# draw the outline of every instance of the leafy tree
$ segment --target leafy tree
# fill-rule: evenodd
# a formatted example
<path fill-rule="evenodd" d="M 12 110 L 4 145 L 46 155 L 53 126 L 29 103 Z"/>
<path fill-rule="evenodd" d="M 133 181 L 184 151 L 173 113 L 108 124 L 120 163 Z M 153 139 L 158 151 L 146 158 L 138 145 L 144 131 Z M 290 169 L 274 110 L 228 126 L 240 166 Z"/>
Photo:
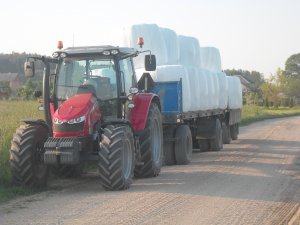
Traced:
<path fill-rule="evenodd" d="M 40 82 L 37 82 L 30 79 L 28 79 L 25 84 L 25 86 L 21 88 L 17 91 L 17 95 L 18 97 L 22 97 L 24 99 L 29 100 L 34 98 L 34 92 L 37 90 L 41 90 L 40 87 Z"/>
<path fill-rule="evenodd" d="M 5 81 L 0 81 L 0 99 L 8 99 L 10 96 L 12 92 L 11 88 L 10 87 L 9 82 Z"/>
<path fill-rule="evenodd" d="M 292 55 L 286 60 L 285 66 L 285 70 L 287 74 L 288 75 L 292 76 L 296 76 L 300 78 L 300 53 Z"/>

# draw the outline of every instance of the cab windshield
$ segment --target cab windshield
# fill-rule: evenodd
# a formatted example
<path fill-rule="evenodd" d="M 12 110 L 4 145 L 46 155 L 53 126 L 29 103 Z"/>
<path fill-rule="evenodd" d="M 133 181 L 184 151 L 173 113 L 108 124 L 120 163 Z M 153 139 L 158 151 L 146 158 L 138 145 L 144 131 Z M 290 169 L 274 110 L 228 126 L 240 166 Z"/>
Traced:
<path fill-rule="evenodd" d="M 69 98 L 73 96 L 78 93 L 82 85 L 87 85 L 92 86 L 93 93 L 96 95 L 99 100 L 105 100 L 117 98 L 117 84 L 115 66 L 113 59 L 75 59 L 65 58 L 60 66 L 58 75 L 57 86 L 57 91 L 56 95 L 59 100 L 64 100 Z"/>

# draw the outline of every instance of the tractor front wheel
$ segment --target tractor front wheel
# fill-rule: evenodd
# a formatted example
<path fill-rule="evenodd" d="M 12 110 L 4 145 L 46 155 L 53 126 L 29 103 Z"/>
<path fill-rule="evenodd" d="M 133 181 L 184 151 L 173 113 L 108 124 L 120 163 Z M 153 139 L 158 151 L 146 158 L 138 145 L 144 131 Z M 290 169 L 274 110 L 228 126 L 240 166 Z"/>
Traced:
<path fill-rule="evenodd" d="M 43 157 L 45 151 L 44 148 L 44 144 L 48 137 L 48 130 L 45 126 L 37 124 L 27 124 L 21 126 L 17 129 L 12 141 L 10 152 L 10 164 L 12 176 L 12 180 L 14 184 L 32 187 L 38 187 L 45 186 L 47 182 L 48 172 L 48 166 L 44 164 Z"/>
<path fill-rule="evenodd" d="M 121 190 L 129 188 L 132 181 L 135 159 L 135 151 L 134 140 L 133 135 L 131 129 L 127 126 L 119 126 L 109 125 L 104 128 L 104 133 L 102 134 L 102 138 L 99 144 L 100 146 L 98 167 L 100 172 L 100 177 L 103 187 L 107 190 Z"/>

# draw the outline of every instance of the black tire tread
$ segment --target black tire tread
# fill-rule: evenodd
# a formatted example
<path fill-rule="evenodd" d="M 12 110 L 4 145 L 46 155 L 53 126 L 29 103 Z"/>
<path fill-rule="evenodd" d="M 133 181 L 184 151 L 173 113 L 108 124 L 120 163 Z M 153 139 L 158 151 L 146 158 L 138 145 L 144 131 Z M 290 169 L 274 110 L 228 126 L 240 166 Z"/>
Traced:
<path fill-rule="evenodd" d="M 41 187 L 46 185 L 48 174 L 48 169 L 45 164 L 45 172 L 44 176 L 40 178 L 36 176 L 35 171 L 35 154 L 33 150 L 34 145 L 36 140 L 41 141 L 40 146 L 46 141 L 48 135 L 48 131 L 43 126 L 39 125 L 21 125 L 16 131 L 14 135 L 11 143 L 10 156 L 10 165 L 12 176 L 12 182 L 17 185 L 32 187 Z"/>
<path fill-rule="evenodd" d="M 139 138 L 140 145 L 141 161 L 144 165 L 137 165 L 135 168 L 134 173 L 135 177 L 140 178 L 154 177 L 159 175 L 162 166 L 163 156 L 163 148 L 162 150 L 163 141 L 162 139 L 161 141 L 160 152 L 160 155 L 159 162 L 155 162 L 152 158 L 151 137 L 150 133 L 151 134 L 150 130 L 154 120 L 157 119 L 159 120 L 160 128 L 160 133 L 161 131 L 160 137 L 163 139 L 162 135 L 162 121 L 160 111 L 157 105 L 158 104 L 152 103 L 149 111 L 146 126 L 144 130 L 141 134 Z"/>
<path fill-rule="evenodd" d="M 132 182 L 134 163 L 134 152 L 133 135 L 129 127 L 123 126 L 117 126 L 109 125 L 104 128 L 104 132 L 102 136 L 103 140 L 99 143 L 100 145 L 99 158 L 98 166 L 100 173 L 100 179 L 103 186 L 106 190 L 123 190 L 128 188 Z M 128 137 L 131 145 L 132 155 L 132 169 L 130 177 L 125 180 L 122 172 L 122 151 L 124 146 L 123 142 L 126 137 Z"/>
<path fill-rule="evenodd" d="M 191 132 L 189 126 L 185 125 L 180 125 L 182 126 L 177 127 L 175 136 L 176 138 L 174 151 L 175 153 L 176 164 L 179 165 L 186 165 L 190 163 L 192 155 L 192 137 Z M 187 145 L 186 146 L 187 140 L 189 144 Z"/>
<path fill-rule="evenodd" d="M 221 123 L 219 119 L 216 119 L 216 126 L 215 131 L 216 129 L 215 138 L 211 139 L 209 139 L 210 149 L 212 151 L 220 151 L 223 147 L 223 142 L 222 137 L 223 139 L 222 128 Z M 221 141 L 221 145 L 220 143 Z"/>

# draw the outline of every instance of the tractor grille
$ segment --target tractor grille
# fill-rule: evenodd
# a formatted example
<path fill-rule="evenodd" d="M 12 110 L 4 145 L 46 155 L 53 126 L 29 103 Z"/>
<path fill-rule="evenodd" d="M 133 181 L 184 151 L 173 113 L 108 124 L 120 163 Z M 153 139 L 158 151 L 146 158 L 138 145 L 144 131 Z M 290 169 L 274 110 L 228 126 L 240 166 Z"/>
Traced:
<path fill-rule="evenodd" d="M 54 132 L 62 133 L 75 132 L 79 132 L 83 131 L 84 127 L 84 121 L 80 123 L 69 124 L 67 123 L 58 124 L 54 124 L 53 129 Z"/>

